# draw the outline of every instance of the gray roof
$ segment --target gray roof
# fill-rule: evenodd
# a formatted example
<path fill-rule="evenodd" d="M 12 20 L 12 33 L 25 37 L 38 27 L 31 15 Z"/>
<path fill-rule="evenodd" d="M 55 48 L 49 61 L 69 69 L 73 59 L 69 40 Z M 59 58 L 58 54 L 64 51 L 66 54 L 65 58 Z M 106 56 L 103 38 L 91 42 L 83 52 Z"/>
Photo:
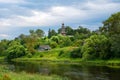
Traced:
<path fill-rule="evenodd" d="M 39 49 L 50 49 L 52 48 L 48 45 L 41 45 L 40 44 Z"/>

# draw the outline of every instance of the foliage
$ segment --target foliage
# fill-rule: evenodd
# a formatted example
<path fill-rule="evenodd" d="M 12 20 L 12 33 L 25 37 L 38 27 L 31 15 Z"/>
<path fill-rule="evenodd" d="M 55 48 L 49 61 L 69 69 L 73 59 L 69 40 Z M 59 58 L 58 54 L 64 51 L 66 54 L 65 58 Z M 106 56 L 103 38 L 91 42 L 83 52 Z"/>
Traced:
<path fill-rule="evenodd" d="M 57 32 L 53 29 L 51 29 L 53 30 L 49 29 L 48 34 L 48 38 L 52 38 L 50 37 L 55 36 L 57 35 Z"/>
<path fill-rule="evenodd" d="M 74 46 L 78 47 L 83 46 L 83 40 L 75 40 L 73 46 Z"/>
<path fill-rule="evenodd" d="M 109 50 L 109 42 L 108 38 L 103 35 L 92 35 L 90 38 L 86 39 L 84 44 L 82 48 L 83 58 L 84 59 L 94 59 L 95 58 L 106 59 L 110 58 L 110 57 L 109 53 L 110 55 Z"/>
<path fill-rule="evenodd" d="M 100 28 L 100 31 L 105 33 L 109 35 L 110 36 L 114 34 L 120 34 L 120 12 L 116 13 L 111 16 L 105 21 L 103 22 L 104 26 Z"/>
<path fill-rule="evenodd" d="M 0 56 L 5 56 L 6 55 L 5 51 L 8 47 L 9 41 L 7 40 L 1 40 L 0 45 Z"/>
<path fill-rule="evenodd" d="M 59 43 L 59 37 L 57 36 L 53 36 L 52 35 L 51 40 L 57 43 Z"/>
<path fill-rule="evenodd" d="M 65 53 L 62 49 L 58 55 L 59 56 L 60 56 Z"/>
<path fill-rule="evenodd" d="M 26 55 L 26 48 L 25 50 L 24 46 L 20 45 L 11 45 L 6 51 L 6 52 L 8 55 L 7 54 L 7 59 L 11 59 L 21 57 Z"/>
<path fill-rule="evenodd" d="M 43 30 L 39 29 L 35 30 L 37 31 L 31 30 L 29 30 L 30 34 L 30 36 L 37 37 L 43 37 L 45 33 L 44 32 Z"/>
<path fill-rule="evenodd" d="M 74 46 L 75 48 L 78 47 L 78 49 L 75 49 L 71 51 L 67 52 L 63 50 L 63 51 L 59 51 L 59 55 L 56 51 L 54 54 L 51 55 L 55 55 L 57 54 L 57 56 L 66 56 L 74 58 L 93 59 L 103 59 L 116 58 L 120 58 L 120 12 L 119 12 L 110 16 L 107 20 L 103 22 L 103 26 L 99 28 L 99 30 L 92 31 L 92 34 L 90 30 L 84 27 L 80 26 L 78 28 L 74 29 L 72 27 L 68 26 L 65 27 L 66 35 L 66 36 L 59 34 L 62 28 L 58 29 L 58 33 L 53 29 L 49 29 L 48 34 L 48 36 L 44 36 L 44 31 L 40 29 L 34 30 L 30 30 L 29 32 L 31 33 L 28 35 L 22 34 L 14 39 L 15 40 L 1 40 L 0 43 L 0 56 L 5 57 L 3 56 L 7 56 L 8 59 L 16 58 L 20 57 L 25 56 L 29 58 L 33 57 L 33 55 L 39 51 L 37 51 L 39 46 L 42 45 L 50 45 L 52 49 L 55 48 L 63 48 L 69 46 Z M 41 56 L 39 55 L 38 57 L 44 57 L 43 54 Z M 47 55 L 49 55 L 48 53 Z M 26 54 L 28 55 L 25 55 Z"/>
<path fill-rule="evenodd" d="M 81 47 L 80 47 L 76 49 L 75 48 L 72 52 L 71 50 L 70 57 L 73 58 L 82 58 Z"/>
<path fill-rule="evenodd" d="M 111 43 L 111 47 L 112 57 L 119 58 L 120 58 L 120 34 L 114 34 L 116 35 L 112 35 L 110 39 Z"/>
<path fill-rule="evenodd" d="M 28 58 L 31 58 L 32 56 L 31 52 L 30 54 L 29 52 L 27 55 Z"/>
<path fill-rule="evenodd" d="M 55 42 L 51 42 L 50 44 L 51 48 L 56 48 L 57 47 L 57 43 Z"/>
<path fill-rule="evenodd" d="M 27 73 L 23 71 L 21 72 L 17 72 L 17 73 L 10 70 L 9 69 L 8 67 L 4 65 L 0 65 L 0 80 L 68 80 L 68 78 L 66 77 L 62 77 L 55 75 L 43 75 L 35 73 L 33 74 Z"/>

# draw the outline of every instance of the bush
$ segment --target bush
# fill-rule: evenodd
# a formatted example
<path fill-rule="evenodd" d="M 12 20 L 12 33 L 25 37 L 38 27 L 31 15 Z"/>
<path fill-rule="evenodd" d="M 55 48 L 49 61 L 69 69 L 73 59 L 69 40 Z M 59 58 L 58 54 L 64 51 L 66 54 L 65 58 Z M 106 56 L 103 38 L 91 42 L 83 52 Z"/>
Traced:
<path fill-rule="evenodd" d="M 45 55 L 41 54 L 40 53 L 40 57 L 43 57 Z"/>
<path fill-rule="evenodd" d="M 92 35 L 90 38 L 86 39 L 81 51 L 82 51 L 83 55 L 83 59 L 97 59 L 95 58 L 99 59 L 97 58 L 102 59 L 107 59 L 111 57 L 109 57 L 110 53 L 109 50 L 110 52 L 110 47 L 109 49 L 110 45 L 108 38 L 103 35 Z"/>
<path fill-rule="evenodd" d="M 82 58 L 81 48 L 78 48 L 76 49 L 72 51 L 71 50 L 70 57 L 73 58 Z"/>
<path fill-rule="evenodd" d="M 21 57 L 25 55 L 26 53 L 26 49 L 21 45 L 13 45 L 9 47 L 6 51 L 7 55 L 7 59 L 11 59 Z"/>
<path fill-rule="evenodd" d="M 56 48 L 57 47 L 57 43 L 55 42 L 51 42 L 50 44 L 51 48 Z"/>
<path fill-rule="evenodd" d="M 28 58 L 31 58 L 32 56 L 31 52 L 30 54 L 29 52 L 27 55 Z"/>
<path fill-rule="evenodd" d="M 58 56 L 62 56 L 60 55 L 64 54 L 64 51 L 62 49 L 58 55 Z"/>

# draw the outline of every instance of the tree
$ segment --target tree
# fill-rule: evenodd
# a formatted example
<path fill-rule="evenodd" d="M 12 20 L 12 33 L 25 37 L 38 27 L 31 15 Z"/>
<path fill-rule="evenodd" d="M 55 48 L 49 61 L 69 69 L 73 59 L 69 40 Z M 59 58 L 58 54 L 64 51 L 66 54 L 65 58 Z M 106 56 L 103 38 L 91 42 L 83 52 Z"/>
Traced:
<path fill-rule="evenodd" d="M 116 35 L 112 35 L 110 39 L 111 43 L 111 50 L 113 58 L 115 57 L 116 58 L 120 58 L 120 34 L 114 34 Z"/>
<path fill-rule="evenodd" d="M 115 57 L 120 57 L 120 43 L 119 45 L 120 41 L 120 36 L 119 38 L 120 34 L 120 12 L 118 12 L 110 16 L 107 20 L 103 22 L 103 27 L 100 28 L 99 31 L 104 34 L 107 35 L 108 39 L 109 38 L 111 45 L 110 50 L 111 48 L 112 54 L 112 56 Z"/>
<path fill-rule="evenodd" d="M 73 30 L 70 26 L 66 26 L 65 31 L 66 31 L 66 35 L 73 35 Z"/>
<path fill-rule="evenodd" d="M 52 35 L 51 40 L 57 43 L 59 43 L 59 37 L 57 36 L 53 36 Z"/>
<path fill-rule="evenodd" d="M 92 35 L 90 38 L 86 39 L 84 44 L 82 48 L 83 58 L 84 59 L 96 59 L 97 58 L 102 59 L 106 59 L 110 58 L 110 48 L 109 50 L 110 47 L 108 38 L 103 35 Z"/>
<path fill-rule="evenodd" d="M 0 56 L 6 56 L 5 50 L 8 48 L 8 45 L 10 41 L 5 39 L 3 40 L 1 40 L 0 45 Z"/>
<path fill-rule="evenodd" d="M 48 38 L 52 38 L 50 37 L 55 36 L 57 35 L 57 33 L 54 29 L 50 30 L 49 28 L 48 34 Z"/>
<path fill-rule="evenodd" d="M 103 27 L 100 28 L 100 32 L 101 31 L 109 35 L 110 36 L 114 34 L 120 34 L 120 12 L 116 13 L 111 16 L 105 21 L 103 23 Z"/>
<path fill-rule="evenodd" d="M 90 34 L 90 30 L 81 26 L 78 27 L 78 28 L 74 30 L 74 33 L 77 33 L 78 31 L 79 34 L 83 33 L 84 34 Z"/>
<path fill-rule="evenodd" d="M 12 41 L 14 42 L 10 42 L 12 43 L 10 44 L 8 49 L 6 50 L 7 56 L 8 61 L 9 60 L 15 58 L 21 57 L 25 55 L 26 54 L 26 50 L 24 46 L 19 43 L 15 41 Z"/>
<path fill-rule="evenodd" d="M 40 38 L 44 36 L 44 31 L 40 29 L 37 29 L 35 33 L 36 33 L 39 38 L 40 36 Z"/>
<path fill-rule="evenodd" d="M 52 34 L 51 36 L 51 29 L 49 28 L 48 34 L 48 38 L 51 38 Z"/>

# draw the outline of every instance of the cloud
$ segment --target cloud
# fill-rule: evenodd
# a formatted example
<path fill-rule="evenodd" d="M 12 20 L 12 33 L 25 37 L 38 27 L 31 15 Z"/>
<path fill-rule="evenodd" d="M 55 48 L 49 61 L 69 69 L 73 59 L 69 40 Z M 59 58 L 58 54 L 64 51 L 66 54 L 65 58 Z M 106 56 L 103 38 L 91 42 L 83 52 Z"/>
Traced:
<path fill-rule="evenodd" d="M 21 3 L 25 1 L 23 0 L 0 0 L 0 3 L 10 3 L 8 4 L 13 3 Z"/>
<path fill-rule="evenodd" d="M 9 35 L 5 34 L 0 34 L 0 37 L 5 38 L 9 37 Z"/>
<path fill-rule="evenodd" d="M 41 1 L 35 0 L 37 1 L 23 0 L 0 0 L 0 5 L 1 3 L 0 10 L 1 14 L 0 15 L 0 31 L 1 33 L 8 32 L 12 32 L 19 28 L 34 27 L 52 26 L 55 28 L 58 28 L 58 24 L 59 25 L 63 22 L 66 24 L 70 24 L 70 26 L 79 25 L 83 25 L 91 29 L 93 28 L 96 29 L 101 25 L 101 22 L 108 18 L 110 15 L 116 12 L 120 11 L 120 6 L 119 8 L 120 2 L 120 1 L 114 0 L 116 1 L 110 0 L 81 0 L 83 1 L 77 0 L 67 0 L 67 2 L 64 2 L 60 0 L 55 0 L 52 4 L 52 1 L 51 0 L 45 1 Z M 66 3 L 69 2 L 69 5 Z M 13 5 L 8 5 L 8 4 L 12 4 Z M 58 1 L 59 3 L 56 2 Z M 4 5 L 1 4 L 3 3 Z M 94 27 L 91 27 L 92 26 Z"/>
<path fill-rule="evenodd" d="M 29 26 L 44 26 L 55 25 L 59 23 L 60 22 L 76 22 L 76 21 L 81 23 L 87 20 L 87 21 L 90 20 L 102 17 L 104 17 L 104 15 L 107 15 L 115 12 L 120 10 L 119 6 L 120 4 L 120 3 L 116 3 L 110 2 L 107 0 L 108 1 L 101 0 L 91 1 L 87 0 L 89 1 L 82 3 L 82 5 L 74 6 L 52 6 L 45 11 L 37 10 L 32 10 L 32 9 L 28 11 L 29 10 L 26 10 L 30 13 L 27 13 L 28 15 L 31 14 L 30 16 L 22 15 L 22 14 L 17 15 L 16 13 L 16 15 L 12 15 L 12 17 L 1 21 L 2 25 L 0 26 L 14 26 L 12 27 L 16 26 L 20 26 L 24 27 Z M 18 2 L 22 0 L 20 0 L 13 0 L 13 2 Z M 8 0 L 9 3 L 10 0 Z"/>

